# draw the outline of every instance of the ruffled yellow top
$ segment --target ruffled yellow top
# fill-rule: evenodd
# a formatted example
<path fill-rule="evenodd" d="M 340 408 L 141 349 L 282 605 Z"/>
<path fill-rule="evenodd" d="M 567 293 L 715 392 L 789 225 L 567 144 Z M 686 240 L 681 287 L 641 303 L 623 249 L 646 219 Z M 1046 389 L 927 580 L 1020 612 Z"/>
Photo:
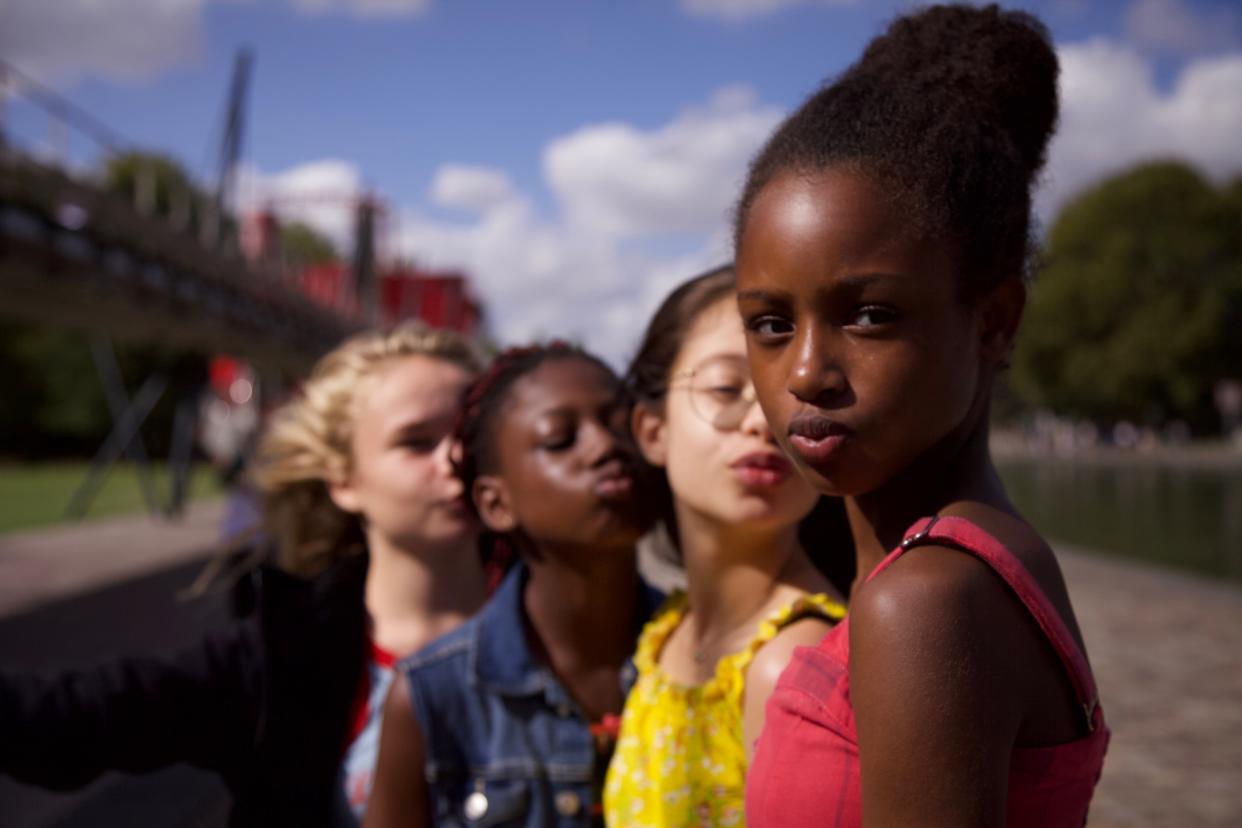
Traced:
<path fill-rule="evenodd" d="M 640 637 L 634 659 L 639 675 L 624 708 L 617 745 L 606 778 L 603 803 L 607 825 L 627 828 L 701 826 L 745 826 L 744 787 L 747 763 L 742 724 L 742 706 L 746 669 L 757 651 L 786 625 L 808 616 L 819 616 L 834 624 L 844 617 L 847 608 L 823 594 L 805 595 L 772 613 L 758 625 L 756 634 L 745 648 L 719 659 L 714 675 L 704 684 L 688 686 L 671 681 L 658 666 L 659 653 L 686 613 L 686 594 L 674 593 L 645 627 Z"/>

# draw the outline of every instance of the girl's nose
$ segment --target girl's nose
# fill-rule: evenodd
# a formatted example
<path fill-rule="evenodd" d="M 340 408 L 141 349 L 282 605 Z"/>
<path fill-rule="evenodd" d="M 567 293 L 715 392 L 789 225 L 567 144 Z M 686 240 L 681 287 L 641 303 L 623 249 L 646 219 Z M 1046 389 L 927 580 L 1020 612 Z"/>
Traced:
<path fill-rule="evenodd" d="M 592 422 L 583 426 L 582 438 L 591 466 L 615 458 L 620 448 L 620 439 L 608 422 Z"/>
<path fill-rule="evenodd" d="M 788 391 L 800 401 L 815 404 L 823 403 L 828 398 L 835 397 L 845 390 L 847 384 L 844 372 L 826 347 L 823 338 L 808 334 L 797 343 L 796 355 L 788 376 L 787 385 Z"/>
<path fill-rule="evenodd" d="M 434 453 L 437 471 L 446 476 L 456 476 L 455 468 L 462 455 L 462 447 L 460 442 L 451 436 L 446 436 L 441 440 Z"/>
<path fill-rule="evenodd" d="M 765 416 L 752 389 L 748 389 L 750 393 L 748 399 L 750 403 L 739 426 L 740 430 L 745 434 L 757 436 L 766 442 L 772 439 L 771 429 Z"/>

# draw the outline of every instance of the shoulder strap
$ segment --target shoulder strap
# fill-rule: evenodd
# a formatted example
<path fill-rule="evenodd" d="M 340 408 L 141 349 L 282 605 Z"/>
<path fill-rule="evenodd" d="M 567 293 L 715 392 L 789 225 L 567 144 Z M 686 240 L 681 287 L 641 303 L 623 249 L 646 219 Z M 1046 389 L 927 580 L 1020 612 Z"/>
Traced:
<path fill-rule="evenodd" d="M 1002 578 L 1036 621 L 1053 646 L 1067 672 L 1085 716 L 1089 731 L 1094 731 L 1098 723 L 1098 695 L 1093 676 L 1082 651 L 1042 589 L 1018 558 L 997 539 L 972 522 L 960 517 L 945 516 L 921 519 L 913 525 L 898 548 L 892 551 L 868 578 L 872 579 L 904 553 L 919 545 L 933 545 L 949 547 L 971 554 L 985 563 Z"/>
<path fill-rule="evenodd" d="M 632 661 L 640 673 L 650 672 L 655 669 L 665 644 L 685 616 L 687 605 L 687 594 L 680 591 L 673 591 L 645 624 L 638 638 Z"/>
<path fill-rule="evenodd" d="M 803 594 L 772 612 L 759 623 L 754 636 L 748 643 L 744 649 L 735 654 L 738 669 L 743 671 L 760 648 L 775 637 L 783 628 L 799 620 L 810 617 L 818 617 L 834 625 L 846 616 L 846 607 L 823 593 Z"/>

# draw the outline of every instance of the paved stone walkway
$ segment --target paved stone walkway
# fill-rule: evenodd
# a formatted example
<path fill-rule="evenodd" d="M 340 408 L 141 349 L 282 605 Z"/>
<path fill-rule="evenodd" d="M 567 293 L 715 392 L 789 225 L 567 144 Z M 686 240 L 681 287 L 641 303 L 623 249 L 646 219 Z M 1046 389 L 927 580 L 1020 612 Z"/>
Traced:
<path fill-rule="evenodd" d="M 1059 554 L 1097 678 L 1113 739 L 1092 810 L 1089 828 L 1236 828 L 1242 825 L 1242 587 L 1061 547 Z M 46 530 L 0 536 L 0 617 L 200 557 L 215 541 L 224 503 L 195 503 L 180 522 L 170 523 L 143 517 L 126 517 Z"/>
<path fill-rule="evenodd" d="M 1066 549 L 1060 549 L 1061 561 L 1097 679 L 1108 723 L 1113 734 L 1103 774 L 1093 802 L 1089 828 L 1217 828 L 1242 826 L 1242 587 Z"/>
<path fill-rule="evenodd" d="M 159 519 L 144 514 L 85 521 L 43 529 L 0 534 L 0 617 L 12 615 L 53 601 L 174 566 L 205 555 L 217 541 L 225 509 L 223 499 L 190 503 L 181 517 L 175 520 Z"/>

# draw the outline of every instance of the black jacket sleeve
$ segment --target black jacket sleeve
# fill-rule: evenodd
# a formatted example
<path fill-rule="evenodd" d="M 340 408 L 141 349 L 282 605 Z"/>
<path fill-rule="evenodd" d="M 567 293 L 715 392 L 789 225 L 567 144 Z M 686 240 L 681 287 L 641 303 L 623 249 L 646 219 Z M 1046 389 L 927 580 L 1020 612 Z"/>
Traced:
<path fill-rule="evenodd" d="M 249 761 L 262 710 L 263 653 L 257 619 L 238 620 L 169 658 L 126 658 L 94 667 L 49 675 L 0 673 L 0 771 L 29 784 L 64 790 L 82 786 L 109 769 L 140 773 L 183 761 L 230 775 Z"/>

